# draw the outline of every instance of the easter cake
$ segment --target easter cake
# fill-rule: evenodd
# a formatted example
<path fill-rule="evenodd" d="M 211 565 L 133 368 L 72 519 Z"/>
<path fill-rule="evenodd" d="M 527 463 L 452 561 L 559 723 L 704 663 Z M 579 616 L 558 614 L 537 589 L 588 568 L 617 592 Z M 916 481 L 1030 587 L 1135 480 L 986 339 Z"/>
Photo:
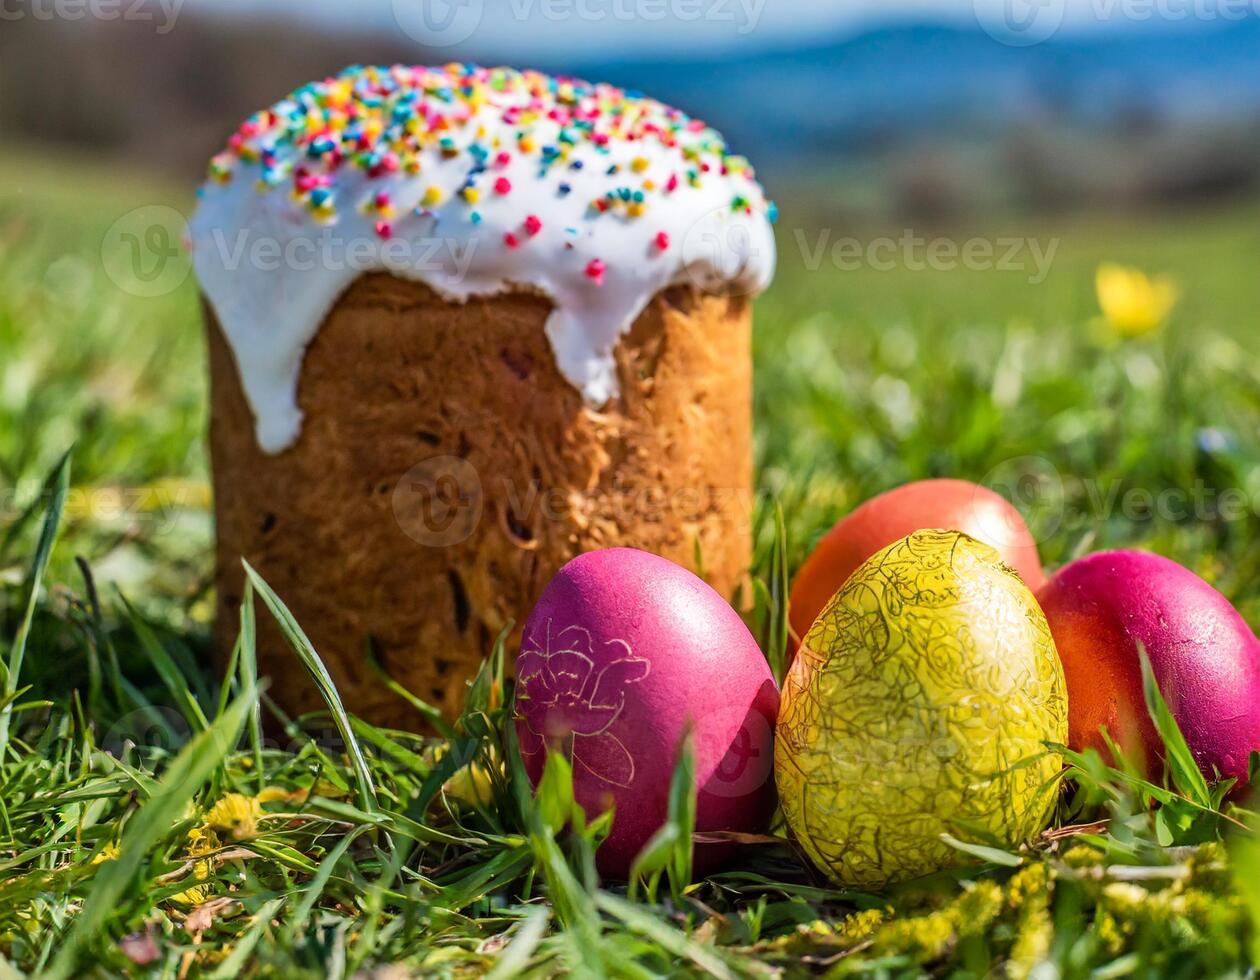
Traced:
<path fill-rule="evenodd" d="M 578 553 L 607 546 L 639 547 L 682 563 L 730 597 L 751 557 L 751 297 L 768 285 L 774 269 L 773 211 L 746 160 L 731 154 L 717 133 L 676 109 L 617 88 L 531 72 L 458 65 L 353 69 L 304 87 L 247 120 L 212 163 L 190 230 L 193 260 L 206 304 L 212 389 L 211 434 L 218 531 L 218 635 L 223 653 L 234 640 L 243 593 L 242 556 L 270 582 L 309 633 L 350 708 L 381 722 L 415 724 L 416 714 L 365 666 L 369 647 L 394 680 L 450 714 L 499 631 L 524 617 L 556 570 Z M 273 627 L 260 623 L 259 658 L 278 701 L 293 712 L 321 705 Z"/>

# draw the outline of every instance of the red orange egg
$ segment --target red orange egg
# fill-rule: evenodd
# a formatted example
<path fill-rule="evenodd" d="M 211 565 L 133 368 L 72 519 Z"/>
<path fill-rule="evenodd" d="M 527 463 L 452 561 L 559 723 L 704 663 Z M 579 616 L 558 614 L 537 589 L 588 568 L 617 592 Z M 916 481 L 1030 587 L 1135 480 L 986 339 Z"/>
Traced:
<path fill-rule="evenodd" d="M 1231 777 L 1246 783 L 1250 752 L 1260 751 L 1260 642 L 1227 599 L 1197 575 L 1165 557 L 1138 551 L 1116 551 L 1091 555 L 1063 567 L 1038 594 L 1063 663 L 1069 695 L 1069 746 L 1077 751 L 1092 747 L 1109 754 L 1102 729 L 1149 778 L 1159 779 L 1164 748 L 1145 704 L 1138 645 L 1145 647 L 1158 686 L 1206 778 Z"/>
<path fill-rule="evenodd" d="M 837 523 L 820 541 L 796 575 L 791 591 L 789 618 L 792 634 L 798 640 L 805 635 L 824 606 L 864 561 L 886 547 L 920 529 L 958 530 L 995 548 L 1004 562 L 1014 568 L 1027 586 L 1035 592 L 1045 581 L 1035 540 L 1020 512 L 1006 499 L 988 488 L 966 481 L 951 479 L 935 479 L 911 483 L 870 499 Z"/>

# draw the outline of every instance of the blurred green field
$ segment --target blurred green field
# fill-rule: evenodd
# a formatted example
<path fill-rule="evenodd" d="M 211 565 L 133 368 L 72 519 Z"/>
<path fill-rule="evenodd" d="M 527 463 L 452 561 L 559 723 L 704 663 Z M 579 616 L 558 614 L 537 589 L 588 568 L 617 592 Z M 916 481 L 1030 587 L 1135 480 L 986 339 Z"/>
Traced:
<path fill-rule="evenodd" d="M 903 235 L 904 228 L 816 228 L 805 205 L 786 205 L 780 225 L 780 272 L 756 311 L 757 426 L 760 485 L 785 507 L 794 562 L 838 515 L 872 494 L 910 479 L 948 475 L 986 481 L 1010 493 L 1032 519 L 1050 566 L 1083 548 L 1143 543 L 1208 573 L 1233 598 L 1253 605 L 1260 566 L 1260 283 L 1260 227 L 1254 207 L 1149 215 L 1010 220 L 996 228 L 914 228 L 923 241 L 988 245 L 996 263 L 1011 241 L 1030 240 L 1051 260 L 1041 282 L 1028 246 L 1012 258 L 1024 268 L 907 268 L 903 260 L 881 269 L 831 261 L 838 241 L 851 238 L 861 247 Z M 174 480 L 204 481 L 204 373 L 195 287 L 190 274 L 167 296 L 132 296 L 110 276 L 103 255 L 125 270 L 120 235 L 136 224 L 135 209 L 168 204 L 187 212 L 191 194 L 133 175 L 74 162 L 8 156 L 0 161 L 0 481 L 20 501 L 74 441 L 77 484 L 87 487 L 134 487 Z M 1110 260 L 1173 276 L 1184 295 L 1167 329 L 1153 338 L 1114 344 L 1099 327 L 1093 272 Z M 111 557 L 130 581 L 169 577 L 168 552 L 178 556 L 183 570 L 205 574 L 210 528 L 192 514 L 164 514 L 135 528 L 118 527 Z M 188 266 L 180 256 L 164 281 L 178 282 Z M 1144 501 L 1181 490 L 1194 498 Z M 147 534 L 177 522 L 179 535 Z M 1214 513 L 1228 490 L 1227 520 Z M 910 260 L 923 259 L 927 245 L 916 246 Z"/>
<path fill-rule="evenodd" d="M 861 249 L 903 228 L 817 228 L 806 205 L 787 203 L 780 224 L 780 275 L 758 306 L 756 338 L 758 479 L 763 492 L 757 573 L 766 574 L 774 541 L 771 500 L 783 506 L 793 567 L 837 517 L 876 492 L 912 479 L 946 475 L 978 480 L 1009 494 L 1029 518 L 1051 567 L 1089 549 L 1136 545 L 1162 552 L 1206 575 L 1260 627 L 1260 228 L 1254 205 L 1180 213 L 1009 219 L 992 227 L 915 228 L 924 241 L 990 243 L 1000 256 L 1008 240 L 1031 241 L 1052 259 L 1041 282 L 1031 268 L 838 268 L 826 250 L 851 236 Z M 8 647 L 19 628 L 44 479 L 73 445 L 73 485 L 22 676 L 26 698 L 84 696 L 75 709 L 100 726 L 171 681 L 145 637 L 158 644 L 204 705 L 217 684 L 201 664 L 207 646 L 212 529 L 206 502 L 205 384 L 196 290 L 184 257 L 170 257 L 162 279 L 179 285 L 155 297 L 126 275 L 128 235 L 144 225 L 134 209 L 192 205 L 190 193 L 92 162 L 8 152 L 0 159 L 0 647 Z M 71 714 L 55 710 L 45 736 L 9 767 L 0 796 L 0 946 L 25 969 L 48 962 L 91 877 L 88 860 L 132 814 L 129 797 L 156 792 L 143 775 L 101 777 L 101 757 L 70 779 L 72 746 L 91 738 Z M 436 924 L 387 915 L 385 897 L 340 869 L 325 887 L 367 889 L 368 939 L 384 929 L 390 955 L 420 955 L 438 933 L 456 950 L 438 973 L 481 969 L 479 943 L 517 920 L 483 897 L 467 912 L 445 891 L 410 881 L 425 903 L 452 902 Z M 1114 977 L 1191 950 L 1186 969 L 1238 951 L 1220 946 L 1240 906 L 1232 901 L 1198 933 L 1153 944 L 1173 912 L 1136 927 L 1115 947 L 1067 923 L 1039 954 L 1096 965 L 1115 960 Z M 1121 340 L 1101 324 L 1093 277 L 1100 263 L 1115 261 L 1174 277 L 1183 296 L 1165 329 L 1147 338 Z M 797 927 L 853 911 L 843 897 L 802 887 L 769 907 L 732 885 L 722 895 L 733 904 L 718 941 L 757 950 L 762 937 L 788 937 L 754 956 L 796 955 Z M 981 976 L 1019 944 L 1021 918 L 983 945 L 932 945 L 910 927 L 885 972 L 908 975 L 958 953 L 961 975 Z M 1106 838 L 1112 859 L 1193 869 L 1191 851 L 1155 847 L 1144 811 L 1121 793 L 1094 788 L 1089 805 L 1129 829 Z M 610 930 L 608 955 L 722 975 L 678 934 L 660 932 L 625 913 L 624 927 L 658 946 L 623 948 Z M 281 848 L 297 841 L 286 836 L 269 855 L 275 875 L 241 873 L 241 897 L 251 911 L 281 900 L 307 866 Z M 258 946 L 264 965 L 319 975 L 329 964 L 298 941 L 325 941 L 301 922 Z M 268 778 L 351 779 L 345 760 L 304 752 L 267 758 Z M 122 891 L 113 937 L 152 919 L 156 901 L 134 882 Z M 74 793 L 95 766 L 112 802 L 86 805 Z M 224 766 L 212 779 L 216 793 L 252 777 L 247 761 Z M 106 971 L 127 966 L 107 938 L 79 937 L 104 957 Z M 1172 840 L 1179 846 L 1215 837 L 1188 817 Z M 185 823 L 154 830 L 174 863 Z M 307 854 L 326 854 L 345 827 L 300 844 Z M 222 943 L 262 936 L 263 927 L 223 925 Z M 125 624 L 115 586 L 133 602 L 148 627 Z M 373 765 L 396 765 L 402 752 L 421 766 L 419 739 Z M 32 837 L 76 841 L 21 855 Z M 102 612 L 73 560 L 89 562 Z M 186 939 L 158 965 L 175 970 L 189 948 Z M 538 873 L 554 892 L 560 873 L 539 858 Z M 568 956 L 563 931 L 537 948 Z M 360 963 L 374 953 L 339 933 Z M 68 780 L 56 791 L 39 788 L 56 773 Z M 217 954 L 194 969 L 234 965 Z M 925 916 L 955 907 L 937 896 Z M 138 774 L 162 763 L 132 758 Z"/>

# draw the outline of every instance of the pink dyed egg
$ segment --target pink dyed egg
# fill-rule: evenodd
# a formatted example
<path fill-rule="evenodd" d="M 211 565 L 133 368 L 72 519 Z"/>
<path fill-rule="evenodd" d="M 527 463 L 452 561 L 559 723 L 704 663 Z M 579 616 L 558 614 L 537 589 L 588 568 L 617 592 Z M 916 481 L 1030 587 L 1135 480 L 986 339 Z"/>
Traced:
<path fill-rule="evenodd" d="M 596 856 L 599 870 L 610 877 L 627 877 L 633 858 L 666 820 L 669 786 L 686 724 L 693 723 L 698 793 L 697 831 L 764 832 L 775 804 L 772 738 L 780 697 L 765 659 L 740 617 L 715 591 L 691 573 L 665 559 L 634 549 L 616 548 L 584 554 L 565 565 L 548 586 L 526 624 L 517 663 L 516 725 L 524 763 L 535 785 L 541 777 L 549 745 L 565 753 L 573 763 L 576 800 L 592 815 L 615 807 L 612 831 Z M 730 846 L 701 844 L 694 853 L 698 873 L 712 868 L 729 854 Z"/>
<path fill-rule="evenodd" d="M 1065 566 L 1038 593 L 1064 666 L 1069 702 L 1069 745 L 1078 751 L 1091 746 L 1107 755 L 1102 727 L 1151 778 L 1158 778 L 1162 762 L 1162 744 L 1145 705 L 1137 643 L 1144 644 L 1160 689 L 1200 767 L 1210 780 L 1216 773 L 1246 782 L 1249 753 L 1260 750 L 1260 642 L 1228 600 L 1200 577 L 1168 558 L 1144 552 L 1117 551 L 1091 555 Z"/>

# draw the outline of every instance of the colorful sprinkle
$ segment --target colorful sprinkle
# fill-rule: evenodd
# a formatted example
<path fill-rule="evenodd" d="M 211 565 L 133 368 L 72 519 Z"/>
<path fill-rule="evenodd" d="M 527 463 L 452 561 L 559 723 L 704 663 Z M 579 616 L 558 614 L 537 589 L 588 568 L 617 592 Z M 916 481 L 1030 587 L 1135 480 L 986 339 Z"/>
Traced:
<path fill-rule="evenodd" d="M 412 176 L 422 173 L 422 157 L 466 162 L 465 181 L 457 192 L 465 203 L 476 206 L 487 193 L 475 185 L 476 176 L 489 170 L 505 171 L 516 160 L 533 157 L 541 180 L 557 165 L 575 173 L 592 170 L 608 179 L 591 204 L 590 217 L 610 212 L 629 219 L 644 216 L 658 196 L 676 193 L 684 181 L 698 189 L 711 173 L 737 182 L 730 202 L 733 211 L 760 211 L 774 222 L 779 210 L 764 199 L 747 159 L 730 153 L 719 134 L 684 113 L 630 91 L 577 79 L 455 62 L 441 67 L 356 67 L 304 87 L 244 122 L 209 164 L 210 183 L 227 185 L 247 164 L 249 179 L 265 194 L 281 184 L 318 220 L 332 220 L 337 210 L 335 192 L 344 171 L 356 170 L 375 180 L 400 171 Z M 378 235 L 389 237 L 396 204 L 384 190 L 371 192 L 363 209 L 375 218 Z M 645 177 L 658 159 L 651 147 L 669 152 L 678 170 L 659 182 Z M 518 221 L 531 238 L 542 229 L 538 215 L 504 215 L 509 226 Z M 432 184 L 424 190 L 418 211 L 441 205 L 448 192 Z M 501 172 L 490 186 L 501 197 L 513 192 L 513 182 Z M 604 265 L 596 259 L 586 273 L 598 282 Z M 574 191 L 572 183 L 560 182 L 556 191 L 562 199 Z M 477 225 L 484 216 L 472 209 L 465 219 Z M 621 183 L 630 172 L 640 176 L 630 188 Z M 496 136 L 496 123 L 510 131 Z"/>
<path fill-rule="evenodd" d="M 657 249 L 663 252 L 669 249 L 671 241 L 669 234 L 665 231 L 661 231 L 656 236 L 654 241 Z"/>
<path fill-rule="evenodd" d="M 592 280 L 597 285 L 602 285 L 606 269 L 606 265 L 601 259 L 595 258 L 586 266 L 585 273 L 586 277 Z"/>

